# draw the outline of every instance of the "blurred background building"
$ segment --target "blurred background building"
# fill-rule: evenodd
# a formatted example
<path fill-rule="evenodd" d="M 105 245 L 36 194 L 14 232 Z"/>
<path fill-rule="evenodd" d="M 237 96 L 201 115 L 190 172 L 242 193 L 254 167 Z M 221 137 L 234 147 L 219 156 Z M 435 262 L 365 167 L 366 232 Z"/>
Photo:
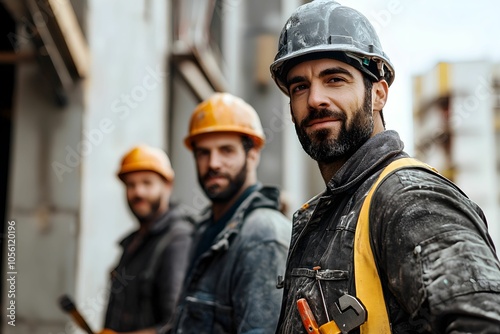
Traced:
<path fill-rule="evenodd" d="M 498 223 L 500 218 L 500 65 L 485 61 L 448 63 L 441 62 L 432 69 L 414 78 L 414 116 L 415 156 L 438 169 L 441 173 L 461 187 L 464 192 L 482 208 L 489 222 L 489 229 L 496 245 L 500 245 L 500 227 Z"/>
<path fill-rule="evenodd" d="M 76 332 L 73 323 L 58 307 L 57 298 L 63 294 L 71 295 L 94 330 L 101 330 L 108 293 L 108 275 L 119 255 L 118 241 L 135 227 L 136 223 L 127 206 L 123 187 L 116 176 L 121 156 L 135 144 L 145 143 L 163 148 L 169 154 L 176 172 L 174 199 L 199 210 L 207 203 L 198 186 L 192 157 L 183 144 L 192 110 L 200 101 L 216 91 L 228 91 L 245 99 L 255 107 L 261 117 L 267 139 L 258 173 L 262 183 L 277 185 L 285 191 L 292 211 L 325 187 L 315 164 L 301 149 L 290 119 L 287 100 L 270 79 L 269 68 L 276 50 L 278 36 L 286 18 L 303 0 L 135 0 L 0 0 L 0 224 L 4 233 L 10 221 L 15 221 L 16 251 L 15 327 L 8 325 L 9 318 L 2 314 L 1 333 L 59 334 Z M 465 75 L 467 70 L 478 71 L 471 86 L 460 86 L 461 78 L 454 76 L 442 91 L 438 82 L 416 84 L 415 116 L 431 113 L 437 122 L 424 124 L 427 117 L 417 118 L 415 129 L 418 155 L 428 160 L 463 184 L 471 198 L 484 206 L 494 226 L 498 219 L 498 211 L 487 209 L 498 204 L 498 109 L 495 144 L 490 123 L 483 119 L 498 101 L 489 91 L 494 83 L 489 75 L 494 67 L 480 63 L 457 66 L 457 75 Z M 463 121 L 452 126 L 472 127 L 455 141 L 471 149 L 457 153 L 442 138 L 448 136 L 450 124 L 442 120 L 444 109 L 461 105 Z M 380 28 L 399 21 L 397 7 L 384 4 L 375 17 Z M 422 144 L 423 131 L 436 133 L 436 125 L 443 133 L 435 143 Z M 471 137 L 491 153 L 485 161 L 468 141 Z M 4 277 L 8 271 L 5 233 L 0 249 Z M 4 311 L 12 299 L 6 294 L 9 287 L 4 278 L 0 294 Z M 471 100 L 483 79 L 487 82 L 476 101 Z M 486 188 L 496 192 L 495 203 L 490 200 Z M 450 64 L 447 71 L 454 71 L 455 65 Z M 471 126 L 477 121 L 482 130 Z M 497 240 L 500 236 L 497 225 L 495 232 Z M 441 145 L 447 148 L 429 148 Z"/>

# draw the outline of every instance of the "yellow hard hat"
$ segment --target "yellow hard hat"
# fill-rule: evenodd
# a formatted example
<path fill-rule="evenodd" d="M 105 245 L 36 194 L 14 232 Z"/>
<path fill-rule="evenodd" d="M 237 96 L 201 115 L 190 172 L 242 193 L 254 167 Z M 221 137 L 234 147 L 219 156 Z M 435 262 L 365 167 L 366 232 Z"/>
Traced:
<path fill-rule="evenodd" d="M 192 142 L 195 137 L 199 135 L 208 133 L 231 132 L 238 133 L 249 136 L 253 141 L 256 148 L 261 148 L 265 142 L 265 137 L 259 117 L 255 109 L 243 100 L 228 93 L 216 93 L 208 99 L 199 104 L 194 110 L 190 120 L 189 133 L 184 142 L 189 149 L 192 149 Z"/>
<path fill-rule="evenodd" d="M 157 173 L 171 183 L 174 179 L 174 172 L 167 154 L 163 150 L 145 145 L 140 145 L 133 148 L 123 156 L 121 163 L 121 167 L 118 173 L 118 177 L 123 181 L 123 175 L 127 173 L 139 171 L 152 171 Z"/>

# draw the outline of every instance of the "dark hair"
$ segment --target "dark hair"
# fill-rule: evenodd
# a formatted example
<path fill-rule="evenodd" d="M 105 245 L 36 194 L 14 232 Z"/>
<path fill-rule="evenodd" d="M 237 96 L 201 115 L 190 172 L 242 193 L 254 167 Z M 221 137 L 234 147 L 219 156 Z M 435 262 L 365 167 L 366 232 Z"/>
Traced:
<path fill-rule="evenodd" d="M 372 78 L 367 75 L 363 73 L 363 80 L 365 88 L 365 95 L 366 97 L 369 93 L 371 97 L 371 90 L 373 86 L 373 78 Z M 386 125 L 383 113 L 383 110 L 380 110 L 380 114 L 383 124 L 384 130 Z"/>
<path fill-rule="evenodd" d="M 250 149 L 254 148 L 255 146 L 255 144 L 252 138 L 248 136 L 244 135 L 242 135 L 241 138 L 243 148 L 246 153 L 248 153 Z M 193 151 L 197 148 L 196 147 L 194 140 L 192 143 Z"/>
<path fill-rule="evenodd" d="M 248 136 L 243 135 L 241 138 L 242 138 L 242 144 L 245 151 L 247 154 L 249 151 L 249 150 L 255 147 L 255 143 L 254 143 L 253 139 Z"/>

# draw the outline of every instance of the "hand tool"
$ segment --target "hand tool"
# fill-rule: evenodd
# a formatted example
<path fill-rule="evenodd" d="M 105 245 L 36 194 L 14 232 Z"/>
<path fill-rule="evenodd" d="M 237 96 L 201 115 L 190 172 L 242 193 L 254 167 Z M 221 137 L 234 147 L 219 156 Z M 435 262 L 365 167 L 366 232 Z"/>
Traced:
<path fill-rule="evenodd" d="M 333 320 L 330 320 L 330 317 L 320 279 L 319 271 L 322 267 L 316 266 L 312 268 L 316 273 L 316 279 L 320 293 L 323 306 L 327 321 L 326 323 L 319 327 L 306 299 L 302 298 L 297 301 L 297 306 L 304 326 L 307 332 L 313 334 L 345 334 L 366 322 L 367 318 L 367 314 L 366 310 L 360 301 L 356 297 L 346 294 L 340 297 L 334 306 L 331 312 Z"/>
<path fill-rule="evenodd" d="M 59 304 L 61 308 L 64 312 L 69 313 L 78 326 L 82 329 L 88 334 L 94 334 L 94 333 L 89 326 L 83 317 L 77 309 L 75 305 L 71 299 L 68 295 L 64 295 L 59 298 Z"/>
<path fill-rule="evenodd" d="M 332 310 L 332 316 L 333 320 L 319 327 L 320 334 L 346 334 L 365 323 L 367 319 L 367 314 L 366 310 L 359 300 L 355 297 L 344 293 L 335 304 L 335 306 Z"/>
<path fill-rule="evenodd" d="M 318 326 L 314 316 L 305 298 L 302 298 L 297 301 L 297 305 L 304 327 L 308 333 L 316 334 L 320 334 Z"/>

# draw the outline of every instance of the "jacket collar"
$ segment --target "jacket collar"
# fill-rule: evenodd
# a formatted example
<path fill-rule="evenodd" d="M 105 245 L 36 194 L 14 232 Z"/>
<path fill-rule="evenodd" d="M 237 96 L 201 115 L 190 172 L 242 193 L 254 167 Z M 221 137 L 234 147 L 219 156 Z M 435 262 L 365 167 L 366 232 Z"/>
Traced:
<path fill-rule="evenodd" d="M 351 187 L 355 186 L 362 180 L 384 166 L 387 161 L 403 152 L 404 145 L 396 131 L 391 130 L 387 130 L 377 134 L 371 138 L 360 147 L 346 162 L 337 172 L 327 184 L 327 189 L 333 194 L 342 192 Z"/>
<path fill-rule="evenodd" d="M 232 239 L 238 234 L 244 222 L 245 216 L 251 211 L 257 208 L 270 208 L 278 210 L 279 206 L 279 191 L 277 188 L 269 186 L 264 186 L 260 183 L 257 183 L 255 190 L 247 196 L 247 197 L 239 206 L 234 213 L 221 233 L 217 236 L 211 249 L 215 251 L 228 248 Z M 204 210 L 200 220 L 200 226 L 205 226 L 211 223 L 211 209 L 209 207 Z"/>
<path fill-rule="evenodd" d="M 407 155 L 403 151 L 404 145 L 396 131 L 390 130 L 386 130 L 372 137 L 359 148 L 346 162 L 328 182 L 325 191 L 317 195 L 311 199 L 295 212 L 294 217 L 294 224 L 299 224 L 303 221 L 305 222 L 312 213 L 321 197 L 341 193 L 355 187 L 368 176 L 374 173 L 386 165 L 395 157 L 402 154 Z"/>

